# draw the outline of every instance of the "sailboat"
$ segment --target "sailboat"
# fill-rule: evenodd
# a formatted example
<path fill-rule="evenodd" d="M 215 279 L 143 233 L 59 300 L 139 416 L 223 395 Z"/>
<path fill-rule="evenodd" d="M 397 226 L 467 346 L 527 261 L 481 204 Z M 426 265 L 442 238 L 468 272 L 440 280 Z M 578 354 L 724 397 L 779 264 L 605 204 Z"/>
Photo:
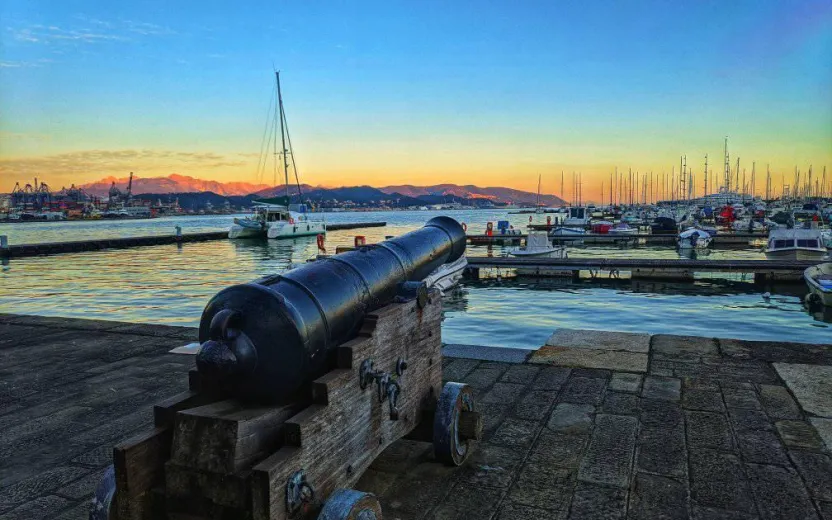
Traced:
<path fill-rule="evenodd" d="M 540 214 L 544 213 L 544 210 L 541 204 L 540 198 L 541 190 L 541 174 L 539 174 L 538 187 L 537 192 L 536 213 Z"/>
<path fill-rule="evenodd" d="M 229 232 L 229 239 L 264 237 L 273 239 L 302 237 L 327 233 L 325 220 L 309 217 L 307 206 L 299 201 L 292 205 L 289 187 L 289 157 L 292 157 L 292 164 L 298 189 L 298 200 L 301 196 L 300 186 L 283 104 L 279 71 L 275 71 L 277 103 L 275 107 L 274 124 L 280 126 L 281 146 L 282 151 L 278 152 L 277 131 L 274 132 L 274 160 L 278 161 L 278 154 L 282 157 L 284 180 L 286 190 L 285 197 L 255 201 L 253 215 L 243 218 L 235 218 Z"/>

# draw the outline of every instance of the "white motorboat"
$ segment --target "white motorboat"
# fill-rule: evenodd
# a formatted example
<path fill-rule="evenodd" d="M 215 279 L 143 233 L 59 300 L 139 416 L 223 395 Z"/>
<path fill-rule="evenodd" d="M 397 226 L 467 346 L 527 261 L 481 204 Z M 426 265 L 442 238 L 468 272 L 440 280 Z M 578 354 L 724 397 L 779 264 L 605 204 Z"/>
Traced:
<path fill-rule="evenodd" d="M 677 244 L 679 249 L 703 249 L 708 248 L 712 240 L 711 236 L 705 231 L 695 228 L 691 228 L 681 232 L 677 238 Z"/>
<path fill-rule="evenodd" d="M 797 260 L 821 260 L 828 251 L 821 242 L 821 232 L 817 229 L 777 229 L 770 232 L 765 254 L 768 259 Z"/>
<path fill-rule="evenodd" d="M 545 232 L 537 232 L 533 231 L 528 234 L 525 246 L 513 249 L 508 254 L 518 257 L 534 257 L 557 258 L 567 258 L 566 246 L 553 246 L 547 233 Z"/>
<path fill-rule="evenodd" d="M 233 239 L 240 238 L 251 238 L 264 237 L 273 239 L 290 238 L 322 234 L 326 234 L 326 225 L 323 220 L 311 219 L 304 213 L 305 205 L 292 205 L 288 207 L 282 205 L 254 202 L 254 215 L 243 218 L 235 218 L 234 222 L 229 231 L 229 238 Z M 298 208 L 302 211 L 292 211 Z"/>
<path fill-rule="evenodd" d="M 590 221 L 590 217 L 586 207 L 569 207 L 567 216 L 563 222 L 564 226 L 571 227 L 585 227 Z"/>
<path fill-rule="evenodd" d="M 810 290 L 809 302 L 817 301 L 826 306 L 832 307 L 832 263 L 824 263 L 807 268 L 804 272 L 804 278 Z"/>
<path fill-rule="evenodd" d="M 609 235 L 627 236 L 637 235 L 640 231 L 636 228 L 632 227 L 626 222 L 623 221 L 616 224 L 609 229 L 608 232 Z"/>
<path fill-rule="evenodd" d="M 457 284 L 462 277 L 467 264 L 467 259 L 464 255 L 454 262 L 443 264 L 440 266 L 424 279 L 425 282 L 429 288 L 437 288 L 442 295 L 448 290 Z"/>
<path fill-rule="evenodd" d="M 578 228 L 572 227 L 560 226 L 552 229 L 550 232 L 550 236 L 554 242 L 566 243 L 574 245 L 580 245 L 584 243 L 583 237 L 587 234 L 585 228 Z"/>

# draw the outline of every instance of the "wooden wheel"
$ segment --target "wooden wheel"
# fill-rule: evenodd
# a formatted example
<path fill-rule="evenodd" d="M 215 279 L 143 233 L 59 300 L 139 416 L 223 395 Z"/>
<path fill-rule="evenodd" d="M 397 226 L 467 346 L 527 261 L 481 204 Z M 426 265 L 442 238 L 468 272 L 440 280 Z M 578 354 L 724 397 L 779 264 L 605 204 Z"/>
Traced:
<path fill-rule="evenodd" d="M 112 518 L 111 509 L 116 488 L 115 483 L 114 465 L 110 465 L 105 472 L 102 478 L 96 488 L 90 509 L 88 520 L 107 520 Z"/>
<path fill-rule="evenodd" d="M 444 387 L 438 401 L 434 421 L 433 439 L 435 455 L 438 460 L 446 464 L 456 466 L 461 465 L 469 454 L 472 442 L 481 439 L 482 423 L 480 414 L 474 410 L 474 398 L 472 388 L 463 383 L 447 382 Z"/>
<path fill-rule="evenodd" d="M 376 496 L 371 494 L 348 489 L 337 489 L 326 502 L 323 509 L 318 517 L 318 520 L 382 520 L 381 508 Z"/>

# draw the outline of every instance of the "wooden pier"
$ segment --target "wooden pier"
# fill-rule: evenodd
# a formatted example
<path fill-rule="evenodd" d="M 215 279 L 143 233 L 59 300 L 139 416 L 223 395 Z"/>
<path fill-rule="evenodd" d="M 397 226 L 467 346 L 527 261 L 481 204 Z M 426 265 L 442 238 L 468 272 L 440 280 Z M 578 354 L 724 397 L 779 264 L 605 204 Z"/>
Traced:
<path fill-rule="evenodd" d="M 620 235 L 588 233 L 584 235 L 553 236 L 549 238 L 561 243 L 605 244 L 634 243 L 642 245 L 675 245 L 677 241 L 677 234 L 657 235 L 642 233 L 631 235 Z M 719 234 L 712 237 L 713 247 L 747 246 L 756 241 L 767 241 L 767 235 L 757 234 Z M 501 235 L 495 234 L 491 236 L 481 234 L 479 235 L 468 235 L 469 242 L 473 245 L 524 243 L 528 234 L 508 235 Z M 546 228 L 545 224 L 542 228 Z"/>
<path fill-rule="evenodd" d="M 98 239 L 49 243 L 27 244 L 15 244 L 0 248 L 0 258 L 15 258 L 99 250 L 106 249 L 119 249 L 177 243 L 198 242 L 228 239 L 228 231 L 215 231 L 209 232 L 148 236 Z M 386 226 L 386 222 L 368 222 L 366 223 L 344 223 L 327 225 L 327 231 L 333 231 Z"/>
<path fill-rule="evenodd" d="M 688 280 L 693 279 L 695 273 L 707 272 L 753 274 L 756 281 L 776 280 L 781 281 L 802 281 L 803 270 L 818 263 L 813 261 L 761 260 L 703 260 L 681 259 L 628 259 L 606 258 L 578 258 L 556 259 L 552 258 L 468 257 L 467 273 L 478 278 L 480 269 L 516 269 L 527 275 L 567 275 L 578 276 L 581 271 L 588 271 L 593 274 L 600 272 L 607 272 L 614 276 L 621 272 L 631 272 L 631 278 Z"/>

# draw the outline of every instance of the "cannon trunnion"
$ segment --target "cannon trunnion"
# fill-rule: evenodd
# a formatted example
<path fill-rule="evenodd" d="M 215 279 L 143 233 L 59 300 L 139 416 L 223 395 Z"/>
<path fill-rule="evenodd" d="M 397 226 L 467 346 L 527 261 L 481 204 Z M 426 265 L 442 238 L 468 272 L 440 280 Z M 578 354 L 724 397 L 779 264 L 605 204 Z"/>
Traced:
<path fill-rule="evenodd" d="M 465 251 L 465 234 L 460 224 L 448 217 L 435 217 L 422 228 L 382 243 L 317 261 L 279 275 L 271 276 L 246 284 L 229 287 L 212 298 L 204 310 L 200 325 L 201 350 L 197 358 L 197 367 L 211 385 L 243 400 L 270 404 L 288 402 L 307 383 L 333 366 L 333 349 L 354 336 L 367 313 L 391 302 L 401 293 L 406 282 L 423 279 L 442 264 L 457 260 Z"/>
<path fill-rule="evenodd" d="M 468 385 L 442 382 L 441 336 L 442 302 L 437 291 L 426 292 L 423 283 L 403 283 L 431 272 L 435 261 L 451 261 L 460 255 L 452 224 L 435 219 L 416 233 L 418 247 L 408 246 L 409 258 L 394 246 L 375 246 L 342 260 L 326 261 L 321 269 L 301 268 L 274 279 L 275 284 L 248 284 L 220 292 L 206 309 L 199 335 L 208 351 L 189 374 L 189 391 L 154 406 L 154 425 L 149 431 L 114 448 L 114 464 L 99 485 L 90 519 L 198 519 L 311 520 L 382 519 L 379 500 L 370 493 L 352 490 L 376 456 L 401 437 L 433 442 L 436 459 L 450 465 L 461 465 L 481 435 L 482 421 Z M 366 271 L 359 262 L 378 253 L 399 266 L 394 274 Z M 288 366 L 298 371 L 289 383 L 272 382 L 270 378 L 290 376 Z M 259 327 L 277 323 L 281 328 L 269 336 Z M 355 284 L 326 297 L 321 292 L 337 292 L 344 279 Z M 345 296 L 359 294 L 358 305 Z M 406 245 L 409 234 L 397 239 Z M 329 279 L 337 272 L 340 282 Z"/>

